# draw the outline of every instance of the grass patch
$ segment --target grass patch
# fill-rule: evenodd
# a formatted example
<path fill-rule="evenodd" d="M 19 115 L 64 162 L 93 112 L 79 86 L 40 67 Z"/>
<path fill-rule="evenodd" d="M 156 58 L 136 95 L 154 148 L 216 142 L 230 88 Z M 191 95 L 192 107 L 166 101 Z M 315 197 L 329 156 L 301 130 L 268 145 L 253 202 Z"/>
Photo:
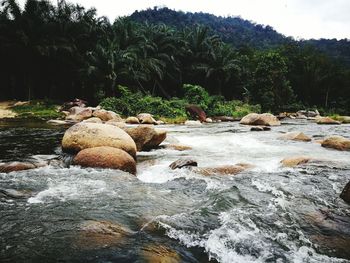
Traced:
<path fill-rule="evenodd" d="M 18 114 L 17 117 L 20 118 L 34 118 L 46 120 L 49 119 L 55 119 L 63 117 L 62 113 L 58 112 L 58 105 L 56 105 L 50 102 L 46 101 L 30 101 L 29 104 L 14 106 L 11 109 Z"/>

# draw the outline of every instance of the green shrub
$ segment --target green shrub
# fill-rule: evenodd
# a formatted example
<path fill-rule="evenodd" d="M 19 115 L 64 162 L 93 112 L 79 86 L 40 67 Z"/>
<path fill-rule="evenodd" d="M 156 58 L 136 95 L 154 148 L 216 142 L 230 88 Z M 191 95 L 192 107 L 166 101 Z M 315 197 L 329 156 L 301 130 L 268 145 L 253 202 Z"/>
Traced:
<path fill-rule="evenodd" d="M 201 86 L 188 84 L 184 84 L 183 88 L 184 90 L 184 98 L 188 103 L 189 104 L 193 104 L 198 105 L 205 111 L 207 110 L 210 103 L 210 97 L 207 91 L 203 88 Z"/>

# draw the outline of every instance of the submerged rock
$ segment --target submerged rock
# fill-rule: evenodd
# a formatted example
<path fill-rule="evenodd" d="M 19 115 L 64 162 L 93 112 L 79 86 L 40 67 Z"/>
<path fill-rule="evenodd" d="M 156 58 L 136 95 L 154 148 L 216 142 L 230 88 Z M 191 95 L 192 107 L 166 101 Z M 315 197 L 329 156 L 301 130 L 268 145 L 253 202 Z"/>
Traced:
<path fill-rule="evenodd" d="M 341 124 L 340 122 L 333 119 L 329 117 L 318 117 L 320 118 L 316 118 L 316 123 L 319 124 L 337 125 Z"/>
<path fill-rule="evenodd" d="M 282 160 L 281 161 L 282 165 L 286 167 L 294 167 L 300 165 L 305 164 L 311 161 L 312 159 L 311 157 L 303 156 L 297 156 L 295 157 L 289 157 Z"/>
<path fill-rule="evenodd" d="M 138 118 L 136 117 L 128 117 L 125 121 L 125 123 L 132 124 L 139 124 L 140 122 Z"/>
<path fill-rule="evenodd" d="M 350 139 L 345 138 L 341 136 L 331 136 L 322 141 L 321 146 L 327 148 L 332 148 L 337 150 L 346 151 L 350 151 Z"/>
<path fill-rule="evenodd" d="M 79 248 L 86 249 L 98 249 L 102 248 L 107 247 L 117 246 L 124 243 L 125 239 L 133 234 L 131 230 L 119 224 L 107 221 L 96 221 L 90 220 L 92 221 L 87 221 L 83 223 L 80 227 L 80 232 L 76 242 L 76 244 Z"/>
<path fill-rule="evenodd" d="M 69 128 L 65 133 L 62 140 L 62 146 L 63 150 L 75 152 L 88 148 L 103 146 L 108 146 L 120 149 L 125 151 L 135 158 L 136 156 L 136 146 L 133 140 L 126 132 L 119 128 L 111 125 L 106 124 L 88 123 L 78 123 Z"/>
<path fill-rule="evenodd" d="M 234 165 L 227 165 L 215 167 L 195 168 L 191 169 L 195 172 L 201 174 L 205 176 L 218 175 L 235 175 L 248 169 L 253 167 L 252 165 L 248 164 L 238 164 Z"/>
<path fill-rule="evenodd" d="M 170 164 L 169 167 L 174 170 L 174 169 L 178 169 L 191 166 L 191 167 L 195 166 L 199 166 L 198 165 L 197 161 L 194 160 L 189 158 L 181 158 L 183 159 L 179 159 Z"/>
<path fill-rule="evenodd" d="M 176 144 L 168 144 L 163 146 L 165 147 L 163 148 L 170 149 L 171 149 L 179 151 L 192 150 L 192 147 L 184 145 Z"/>
<path fill-rule="evenodd" d="M 205 122 L 207 117 L 206 118 L 206 114 L 200 106 L 196 105 L 187 105 L 185 108 L 185 109 L 189 116 L 191 116 L 193 119 L 198 120 L 201 122 Z"/>
<path fill-rule="evenodd" d="M 47 121 L 48 124 L 55 125 L 68 125 L 72 124 L 71 122 L 63 120 L 51 120 Z"/>
<path fill-rule="evenodd" d="M 341 194 L 340 193 L 340 198 L 344 199 L 343 200 L 349 204 L 350 204 L 350 181 L 349 181 L 344 188 Z"/>
<path fill-rule="evenodd" d="M 286 140 L 303 141 L 307 142 L 311 141 L 311 138 L 304 134 L 305 133 L 299 132 L 289 132 L 279 137 L 281 139 Z"/>
<path fill-rule="evenodd" d="M 157 245 L 148 245 L 142 248 L 141 252 L 141 256 L 145 262 L 152 263 L 180 263 L 181 259 L 177 252 L 165 246 L 160 244 L 155 244 Z"/>
<path fill-rule="evenodd" d="M 32 192 L 27 190 L 23 190 L 7 189 L 1 189 L 0 187 L 0 196 L 3 196 L 7 198 L 22 199 L 24 199 L 29 198 L 32 194 Z"/>
<path fill-rule="evenodd" d="M 126 133 L 128 133 L 135 142 L 138 151 L 147 150 L 155 148 L 165 140 L 167 135 L 166 131 L 160 130 L 155 129 L 153 126 L 149 125 L 140 125 L 134 128 L 126 128 L 124 129 Z"/>
<path fill-rule="evenodd" d="M 139 121 L 141 124 L 152 124 L 156 125 L 157 123 L 156 121 L 151 114 L 147 113 L 141 113 L 140 115 L 139 113 L 137 117 Z"/>
<path fill-rule="evenodd" d="M 277 126 L 281 125 L 281 124 L 277 117 L 269 113 L 258 114 L 256 113 L 250 113 L 241 119 L 240 124 L 249 125 L 255 125 L 260 126 L 258 125 L 265 126 Z"/>
<path fill-rule="evenodd" d="M 105 146 L 99 146 L 101 147 L 88 148 L 81 151 L 77 154 L 73 161 L 74 164 L 79 165 L 85 167 L 95 167 L 116 169 L 131 173 L 135 175 L 136 173 L 136 163 L 134 159 L 130 155 L 124 151 L 116 148 Z"/>
<path fill-rule="evenodd" d="M 35 165 L 35 164 L 27 162 L 11 162 L 7 163 L 0 163 L 0 173 L 9 173 L 15 171 L 19 171 L 33 169 L 37 168 L 38 166 Z"/>

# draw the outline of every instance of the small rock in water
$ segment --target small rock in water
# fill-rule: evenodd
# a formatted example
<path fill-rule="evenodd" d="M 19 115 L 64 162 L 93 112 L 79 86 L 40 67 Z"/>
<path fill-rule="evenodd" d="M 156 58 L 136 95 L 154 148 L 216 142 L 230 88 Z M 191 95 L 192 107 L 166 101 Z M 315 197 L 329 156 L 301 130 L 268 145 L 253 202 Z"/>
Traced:
<path fill-rule="evenodd" d="M 9 163 L 0 163 L 0 173 L 9 173 L 15 171 L 19 171 L 33 169 L 37 168 L 37 166 L 32 163 L 22 162 L 11 162 Z"/>
<path fill-rule="evenodd" d="M 61 120 L 51 120 L 47 121 L 48 124 L 55 125 L 68 125 L 72 123 L 67 121 Z"/>
<path fill-rule="evenodd" d="M 251 127 L 250 131 L 270 131 L 271 129 L 270 127 L 266 126 L 253 126 L 255 127 Z"/>
<path fill-rule="evenodd" d="M 179 159 L 170 164 L 169 167 L 174 170 L 175 169 L 180 169 L 182 168 L 192 166 L 190 167 L 197 166 L 198 166 L 197 160 L 196 162 L 195 160 L 186 158 L 187 159 Z"/>
<path fill-rule="evenodd" d="M 164 146 L 164 148 L 169 149 L 171 149 L 179 151 L 191 150 L 192 148 L 192 147 L 184 145 L 176 144 L 168 144 Z"/>
<path fill-rule="evenodd" d="M 349 204 L 350 204 L 350 180 L 344 188 L 341 194 L 340 193 L 340 198 L 341 198 L 346 202 Z"/>
<path fill-rule="evenodd" d="M 319 124 L 337 125 L 341 124 L 340 122 L 333 119 L 329 117 L 318 117 L 320 118 L 316 118 L 316 123 Z"/>
<path fill-rule="evenodd" d="M 156 120 L 155 120 L 151 114 L 147 113 L 142 113 L 137 116 L 137 117 L 140 123 L 143 124 L 157 124 Z"/>
<path fill-rule="evenodd" d="M 249 125 L 273 126 L 277 126 L 281 125 L 281 124 L 277 117 L 269 113 L 258 114 L 256 113 L 250 113 L 242 118 L 240 122 L 240 124 Z"/>
<path fill-rule="evenodd" d="M 286 158 L 281 161 L 282 165 L 286 167 L 293 167 L 304 164 L 308 163 L 308 162 L 313 159 L 311 157 L 303 156 L 298 156 L 296 157 L 292 157 Z"/>
<path fill-rule="evenodd" d="M 299 132 L 289 132 L 279 137 L 281 139 L 286 140 L 303 141 L 307 142 L 311 141 L 311 138 L 304 134 L 305 133 Z"/>
<path fill-rule="evenodd" d="M 128 117 L 125 121 L 125 123 L 130 124 L 139 124 L 140 122 L 138 118 L 136 117 Z"/>
<path fill-rule="evenodd" d="M 201 126 L 202 124 L 199 120 L 197 121 L 192 120 L 188 120 L 183 124 L 190 126 Z"/>
<path fill-rule="evenodd" d="M 340 136 L 332 136 L 327 138 L 321 143 L 322 148 L 323 147 L 328 148 L 332 148 L 337 150 L 346 151 L 350 151 L 350 139 Z"/>
<path fill-rule="evenodd" d="M 131 136 L 135 143 L 138 151 L 147 150 L 149 150 L 157 147 L 165 140 L 167 135 L 166 131 L 157 129 L 154 128 L 153 125 L 140 125 L 136 127 L 126 128 L 124 130 L 127 134 Z"/>
<path fill-rule="evenodd" d="M 206 118 L 205 122 L 206 121 L 208 123 L 212 123 L 214 121 L 210 118 Z"/>
<path fill-rule="evenodd" d="M 192 117 L 193 119 L 198 120 L 201 122 L 205 122 L 207 117 L 206 118 L 206 114 L 200 106 L 196 105 L 187 105 L 185 108 L 186 111 L 188 115 Z"/>

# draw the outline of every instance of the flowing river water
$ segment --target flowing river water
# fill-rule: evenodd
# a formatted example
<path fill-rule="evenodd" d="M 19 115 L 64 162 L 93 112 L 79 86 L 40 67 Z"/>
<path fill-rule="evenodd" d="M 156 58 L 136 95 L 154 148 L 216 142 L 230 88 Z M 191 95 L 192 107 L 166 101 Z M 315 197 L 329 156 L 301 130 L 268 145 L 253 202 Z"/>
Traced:
<path fill-rule="evenodd" d="M 167 142 L 191 146 L 193 150 L 181 151 L 161 149 L 138 153 L 138 171 L 137 176 L 114 170 L 94 169 L 84 169 L 74 166 L 68 168 L 51 166 L 6 174 L 0 172 L 0 188 L 31 191 L 30 197 L 22 199 L 0 197 L 0 262 L 145 262 L 140 253 L 144 247 L 150 245 L 166 247 L 176 252 L 181 262 L 221 262 L 225 263 L 258 262 L 350 262 L 350 206 L 338 196 L 350 178 L 350 153 L 322 148 L 319 143 L 287 141 L 278 139 L 282 132 L 301 131 L 315 139 L 330 135 L 349 137 L 350 125 L 321 126 L 306 120 L 283 121 L 282 126 L 263 132 L 250 132 L 248 127 L 235 123 L 218 123 L 192 127 L 182 125 L 165 125 L 158 128 L 168 130 Z M 1 122 L 0 127 L 0 162 L 30 159 L 46 159 L 61 155 L 60 144 L 64 129 L 51 127 L 41 123 L 27 124 Z M 87 220 L 109 221 L 123 225 L 133 233 L 125 238 L 124 242 L 104 247 L 80 245 L 77 241 L 80 225 Z M 241 163 L 252 163 L 256 167 L 234 176 L 202 176 L 185 169 L 171 170 L 168 164 L 182 157 L 192 157 L 202 167 Z M 285 168 L 280 165 L 282 158 L 301 155 L 324 159 L 324 163 L 293 168 Z"/>

